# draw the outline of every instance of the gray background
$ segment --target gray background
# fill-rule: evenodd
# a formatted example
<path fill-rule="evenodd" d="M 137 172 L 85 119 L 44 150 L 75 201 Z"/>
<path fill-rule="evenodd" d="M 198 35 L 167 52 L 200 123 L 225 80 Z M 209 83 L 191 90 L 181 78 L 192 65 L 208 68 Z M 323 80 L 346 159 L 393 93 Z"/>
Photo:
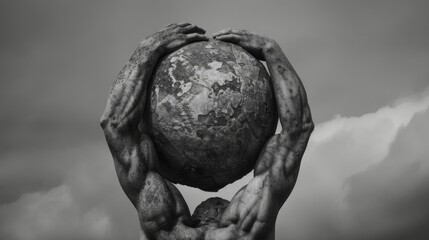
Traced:
<path fill-rule="evenodd" d="M 429 27 L 429 1 L 252 1 L 248 0 L 225 1 L 0 1 L 0 65 L 1 69 L 0 106 L 0 239 L 139 239 L 138 220 L 134 209 L 123 193 L 116 178 L 111 157 L 98 122 L 104 107 L 110 85 L 141 39 L 153 33 L 168 23 L 186 21 L 200 25 L 210 34 L 226 27 L 251 30 L 270 36 L 278 41 L 301 77 L 306 88 L 316 127 L 303 160 L 302 168 L 295 190 L 279 214 L 276 229 L 277 239 L 429 239 L 429 160 L 429 110 Z M 215 195 L 180 186 L 192 211 L 198 203 L 210 196 L 219 195 L 228 199 L 250 179 L 249 175 Z"/>

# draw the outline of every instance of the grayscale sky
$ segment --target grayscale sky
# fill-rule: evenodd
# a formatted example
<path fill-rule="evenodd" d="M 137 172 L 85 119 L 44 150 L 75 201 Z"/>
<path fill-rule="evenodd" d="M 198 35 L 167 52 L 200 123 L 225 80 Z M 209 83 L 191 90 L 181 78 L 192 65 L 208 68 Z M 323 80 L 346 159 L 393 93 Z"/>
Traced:
<path fill-rule="evenodd" d="M 205 28 L 209 34 L 227 27 L 250 30 L 270 36 L 280 44 L 302 79 L 306 88 L 316 127 L 305 154 L 296 188 L 279 213 L 276 229 L 277 239 L 307 240 L 342 239 L 376 240 L 381 239 L 429 239 L 429 127 L 429 1 L 360 1 L 334 0 L 260 1 L 253 0 L 205 1 L 164 1 L 160 0 L 130 1 L 4 1 L 0 1 L 0 66 L 1 70 L 0 109 L 0 239 L 18 240 L 83 239 L 138 239 L 139 230 L 136 212 L 123 193 L 117 181 L 111 157 L 98 122 L 104 107 L 110 85 L 141 39 L 171 22 L 191 22 Z M 229 198 L 251 178 L 247 176 L 218 193 L 211 194 L 179 186 L 192 211 L 199 202 L 216 195 Z"/>

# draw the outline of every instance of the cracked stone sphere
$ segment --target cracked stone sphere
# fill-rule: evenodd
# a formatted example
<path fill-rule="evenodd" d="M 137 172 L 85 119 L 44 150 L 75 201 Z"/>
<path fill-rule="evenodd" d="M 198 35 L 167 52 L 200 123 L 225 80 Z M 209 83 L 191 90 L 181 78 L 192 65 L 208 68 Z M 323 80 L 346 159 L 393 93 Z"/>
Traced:
<path fill-rule="evenodd" d="M 277 122 L 277 115 L 270 77 L 262 64 L 239 46 L 214 40 L 203 42 L 192 43 L 164 57 L 159 63 L 154 73 L 150 89 L 151 93 L 150 102 L 146 116 L 151 124 L 148 129 L 157 150 L 160 166 L 160 174 L 172 182 L 199 188 L 208 191 L 216 191 L 242 177 L 253 169 L 259 154 L 265 143 L 274 133 Z"/>

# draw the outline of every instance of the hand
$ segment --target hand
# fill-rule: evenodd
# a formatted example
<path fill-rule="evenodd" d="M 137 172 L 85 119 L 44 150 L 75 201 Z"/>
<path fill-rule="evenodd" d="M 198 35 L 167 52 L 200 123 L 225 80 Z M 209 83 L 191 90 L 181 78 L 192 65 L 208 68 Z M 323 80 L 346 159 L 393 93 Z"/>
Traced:
<path fill-rule="evenodd" d="M 213 33 L 213 38 L 219 40 L 233 43 L 239 45 L 255 57 L 260 60 L 265 60 L 266 53 L 272 46 L 277 45 L 275 41 L 265 36 L 247 31 L 248 30 L 236 30 L 229 28 L 220 31 L 214 34 Z"/>
<path fill-rule="evenodd" d="M 207 41 L 208 37 L 203 34 L 205 34 L 205 30 L 195 25 L 188 23 L 174 23 L 168 25 L 159 31 L 145 39 L 140 43 L 140 46 L 148 46 L 155 45 L 162 55 L 172 52 L 190 43 L 200 41 Z"/>

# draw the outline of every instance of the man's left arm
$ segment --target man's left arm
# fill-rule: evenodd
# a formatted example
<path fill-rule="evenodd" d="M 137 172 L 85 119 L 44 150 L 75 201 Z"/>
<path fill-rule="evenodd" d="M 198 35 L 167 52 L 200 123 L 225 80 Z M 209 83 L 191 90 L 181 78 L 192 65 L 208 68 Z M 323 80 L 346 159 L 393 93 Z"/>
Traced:
<path fill-rule="evenodd" d="M 222 221 L 223 228 L 217 230 L 213 235 L 224 235 L 226 239 L 267 239 L 267 234 L 273 234 L 275 222 L 279 210 L 290 194 L 295 184 L 298 175 L 300 163 L 314 125 L 312 121 L 305 90 L 301 81 L 292 66 L 279 46 L 275 41 L 261 35 L 242 30 L 236 30 L 226 29 L 214 35 L 215 39 L 233 43 L 239 45 L 260 60 L 266 61 L 272 80 L 282 131 L 271 138 L 262 151 L 255 167 L 254 178 L 235 195 L 224 214 Z"/>

